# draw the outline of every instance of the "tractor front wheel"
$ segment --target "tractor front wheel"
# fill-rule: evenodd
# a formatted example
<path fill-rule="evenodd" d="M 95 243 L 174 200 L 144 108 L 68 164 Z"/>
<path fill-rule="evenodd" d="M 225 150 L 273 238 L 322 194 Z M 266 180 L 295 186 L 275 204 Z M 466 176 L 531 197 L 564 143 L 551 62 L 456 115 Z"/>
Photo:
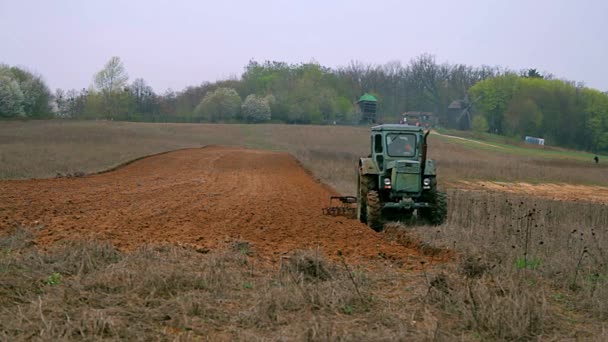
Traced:
<path fill-rule="evenodd" d="M 436 189 L 432 189 L 425 198 L 425 201 L 429 203 L 431 206 L 427 208 L 422 208 L 418 209 L 418 217 L 426 223 L 433 225 L 440 225 L 444 223 L 446 219 L 447 215 L 447 195 L 443 192 L 437 191 Z"/>

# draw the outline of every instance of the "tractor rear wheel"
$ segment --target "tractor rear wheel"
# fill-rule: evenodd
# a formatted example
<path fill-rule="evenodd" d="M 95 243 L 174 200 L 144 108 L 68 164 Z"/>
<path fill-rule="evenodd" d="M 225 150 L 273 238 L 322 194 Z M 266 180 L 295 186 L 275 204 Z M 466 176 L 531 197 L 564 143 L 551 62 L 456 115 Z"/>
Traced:
<path fill-rule="evenodd" d="M 429 208 L 422 208 L 418 209 L 418 216 L 426 223 L 433 225 L 440 225 L 444 223 L 446 219 L 447 215 L 447 195 L 443 192 L 433 189 L 428 194 L 428 195 L 423 199 L 431 205 Z"/>
<path fill-rule="evenodd" d="M 367 225 L 376 231 L 381 231 L 383 228 L 383 223 L 380 200 L 378 192 L 374 190 L 370 190 L 367 195 Z"/>
<path fill-rule="evenodd" d="M 369 190 L 373 188 L 373 179 L 368 176 L 363 176 L 358 172 L 358 181 L 357 202 L 358 200 L 357 207 L 357 217 L 361 223 L 368 223 L 367 214 L 367 198 Z"/>

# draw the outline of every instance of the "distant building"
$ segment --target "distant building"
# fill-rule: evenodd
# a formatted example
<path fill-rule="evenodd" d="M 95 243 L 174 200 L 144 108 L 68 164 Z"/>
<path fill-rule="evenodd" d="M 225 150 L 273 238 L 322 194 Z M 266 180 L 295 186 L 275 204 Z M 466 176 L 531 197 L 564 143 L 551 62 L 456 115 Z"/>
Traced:
<path fill-rule="evenodd" d="M 541 145 L 545 146 L 545 139 L 541 138 L 526 136 L 525 138 L 525 142 L 528 144 Z"/>
<path fill-rule="evenodd" d="M 401 124 L 405 124 L 415 126 L 420 126 L 426 128 L 430 128 L 436 126 L 438 121 L 435 115 L 431 112 L 425 112 L 410 111 L 401 114 L 402 118 L 400 122 Z"/>
<path fill-rule="evenodd" d="M 361 123 L 366 124 L 372 124 L 376 123 L 377 101 L 376 97 L 368 93 L 366 93 L 360 97 L 357 103 L 361 112 Z"/>
<path fill-rule="evenodd" d="M 444 123 L 447 128 L 466 130 L 470 130 L 470 105 L 464 100 L 454 100 L 449 104 L 447 111 L 447 122 Z"/>

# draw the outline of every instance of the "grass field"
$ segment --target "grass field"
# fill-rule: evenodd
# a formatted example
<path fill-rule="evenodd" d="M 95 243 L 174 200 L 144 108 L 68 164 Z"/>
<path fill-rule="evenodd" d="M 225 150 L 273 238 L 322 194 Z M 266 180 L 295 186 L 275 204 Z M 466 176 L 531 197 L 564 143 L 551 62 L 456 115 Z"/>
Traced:
<path fill-rule="evenodd" d="M 121 253 L 103 242 L 87 241 L 74 245 L 59 245 L 48 251 L 38 250 L 32 241 L 36 227 L 18 227 L 0 240 L 0 340 L 101 339 L 195 340 L 204 336 L 211 340 L 447 340 L 608 340 L 608 206 L 600 204 L 556 201 L 514 194 L 458 190 L 457 183 L 463 180 L 514 181 L 608 185 L 608 168 L 569 150 L 554 156 L 546 151 L 483 141 L 495 147 L 431 134 L 430 153 L 437 161 L 443 187 L 448 189 L 449 211 L 447 223 L 438 227 L 389 225 L 380 236 L 397 244 L 413 246 L 430 255 L 444 252 L 454 256 L 451 262 L 438 262 L 421 272 L 403 272 L 382 259 L 365 266 L 328 261 L 313 251 L 299 252 L 276 268 L 259 265 L 244 242 L 230 242 L 224 249 L 205 254 L 175 246 L 149 246 L 131 253 Z M 0 178 L 54 177 L 59 174 L 99 171 L 144 155 L 185 147 L 220 144 L 289 151 L 320 179 L 346 194 L 354 194 L 355 164 L 358 157 L 368 153 L 368 132 L 366 128 L 331 126 L 144 124 L 110 122 L 0 122 Z"/>
<path fill-rule="evenodd" d="M 551 146 L 542 146 L 525 144 L 521 141 L 506 137 L 487 133 L 475 133 L 468 131 L 441 130 L 440 134 L 444 134 L 440 138 L 451 140 L 453 142 L 458 143 L 475 148 L 479 148 L 495 152 L 501 152 L 519 156 L 524 156 L 537 158 L 558 159 L 569 159 L 587 162 L 592 161 L 596 155 L 602 160 L 608 157 L 604 155 L 572 150 Z M 463 139 L 452 139 L 455 137 Z"/>

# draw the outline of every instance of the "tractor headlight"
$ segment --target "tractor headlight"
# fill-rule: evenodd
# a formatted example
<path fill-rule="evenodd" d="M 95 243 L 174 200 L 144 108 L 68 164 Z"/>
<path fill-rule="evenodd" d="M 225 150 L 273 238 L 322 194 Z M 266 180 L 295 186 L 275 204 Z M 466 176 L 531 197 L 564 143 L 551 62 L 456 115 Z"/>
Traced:
<path fill-rule="evenodd" d="M 422 184 L 423 182 L 423 189 L 426 190 L 430 190 L 431 188 L 431 179 L 429 178 L 424 178 Z"/>
<path fill-rule="evenodd" d="M 391 179 L 389 178 L 384 178 L 384 189 L 391 189 L 392 187 L 391 183 Z"/>

